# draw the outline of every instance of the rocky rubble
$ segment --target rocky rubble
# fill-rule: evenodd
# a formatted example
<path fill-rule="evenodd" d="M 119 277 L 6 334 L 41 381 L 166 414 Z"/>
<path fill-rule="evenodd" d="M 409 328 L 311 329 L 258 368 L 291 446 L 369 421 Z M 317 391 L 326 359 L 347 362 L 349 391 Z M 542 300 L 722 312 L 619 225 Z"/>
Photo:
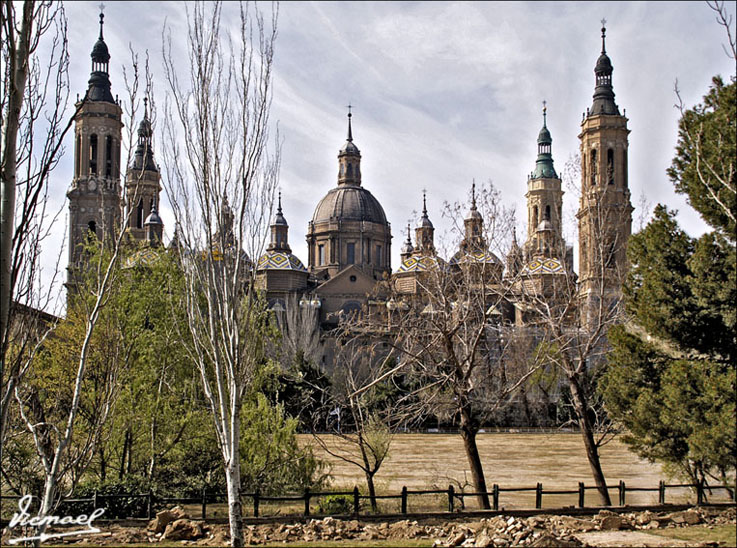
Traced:
<path fill-rule="evenodd" d="M 570 547 L 585 546 L 576 536 L 597 531 L 644 530 L 667 527 L 699 526 L 710 527 L 717 525 L 735 523 L 735 507 L 727 509 L 698 508 L 668 513 L 641 512 L 619 514 L 604 509 L 594 516 L 577 517 L 552 515 L 540 515 L 524 518 L 500 516 L 465 522 L 444 520 L 440 518 L 425 519 L 421 522 L 408 520 L 376 523 L 353 520 L 338 520 L 330 517 L 289 524 L 272 523 L 246 526 L 244 531 L 246 544 L 256 545 L 280 542 L 365 541 L 413 539 L 425 539 L 436 548 L 476 547 L 489 548 L 514 546 L 547 547 Z M 207 524 L 200 520 L 193 520 L 179 507 L 158 513 L 145 530 L 115 525 L 103 526 L 107 531 L 101 535 L 62 540 L 62 542 L 97 545 L 131 543 L 157 543 L 161 541 L 182 541 L 183 545 L 220 546 L 227 544 L 229 537 L 228 524 Z"/>

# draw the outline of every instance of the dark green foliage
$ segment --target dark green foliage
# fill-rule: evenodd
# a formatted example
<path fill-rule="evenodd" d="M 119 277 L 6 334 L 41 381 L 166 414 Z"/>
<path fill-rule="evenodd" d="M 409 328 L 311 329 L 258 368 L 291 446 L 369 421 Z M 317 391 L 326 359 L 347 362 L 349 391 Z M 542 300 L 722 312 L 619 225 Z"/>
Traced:
<path fill-rule="evenodd" d="M 117 480 L 105 482 L 94 481 L 76 488 L 73 499 L 92 499 L 97 493 L 97 504 L 95 508 L 94 502 L 62 502 L 56 512 L 60 515 L 68 515 L 75 516 L 91 513 L 96 508 L 104 508 L 105 512 L 101 519 L 147 518 L 147 508 L 148 500 L 145 494 L 149 492 L 142 478 L 127 477 L 123 480 Z"/>
<path fill-rule="evenodd" d="M 735 193 L 737 186 L 736 164 L 737 160 L 736 146 L 737 122 L 737 88 L 735 82 L 725 85 L 720 77 L 715 77 L 703 103 L 685 112 L 679 123 L 679 138 L 676 149 L 676 155 L 668 173 L 678 192 L 687 195 L 689 202 L 703 217 L 710 224 L 734 241 L 736 229 L 734 219 L 737 214 L 737 201 Z"/>
<path fill-rule="evenodd" d="M 677 224 L 674 213 L 659 205 L 647 227 L 629 240 L 628 257 L 632 267 L 624 287 L 625 307 L 630 317 L 630 322 L 609 332 L 609 366 L 599 386 L 610 415 L 629 430 L 623 439 L 641 456 L 664 463 L 669 470 L 694 482 L 712 478 L 724 483 L 732 482 L 737 460 L 735 360 L 737 356 L 736 310 L 737 306 L 737 254 L 735 246 L 735 118 L 736 110 L 735 83 L 726 86 L 716 77 L 704 103 L 684 113 L 679 125 L 677 153 L 668 172 L 678 191 L 688 195 L 689 201 L 715 230 L 696 239 L 689 237 Z"/>
<path fill-rule="evenodd" d="M 349 495 L 328 495 L 328 496 L 321 498 L 318 505 L 318 513 L 324 515 L 343 515 L 350 514 L 354 511 L 353 497 Z"/>

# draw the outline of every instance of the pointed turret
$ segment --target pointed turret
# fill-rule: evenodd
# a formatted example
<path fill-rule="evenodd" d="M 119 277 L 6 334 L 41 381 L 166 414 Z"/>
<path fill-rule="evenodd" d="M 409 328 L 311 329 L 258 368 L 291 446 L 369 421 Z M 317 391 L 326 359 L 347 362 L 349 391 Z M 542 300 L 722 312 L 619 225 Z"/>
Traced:
<path fill-rule="evenodd" d="M 414 248 L 411 241 L 411 232 L 410 225 L 408 222 L 407 227 L 407 236 L 405 241 L 401 249 L 400 257 L 402 261 L 403 261 L 411 257 L 414 251 Z"/>
<path fill-rule="evenodd" d="M 109 78 L 109 64 L 110 56 L 108 48 L 103 37 L 104 17 L 104 13 L 101 12 L 99 16 L 100 22 L 100 28 L 98 40 L 94 45 L 91 54 L 92 65 L 90 78 L 88 83 L 89 85 L 86 98 L 90 101 L 103 101 L 113 103 L 115 102 L 111 93 L 111 86 Z"/>
<path fill-rule="evenodd" d="M 478 251 L 486 248 L 483 236 L 483 219 L 477 208 L 475 193 L 475 181 L 472 185 L 471 202 L 471 207 L 468 215 L 464 221 L 464 226 L 465 230 L 464 237 L 461 243 L 461 249 L 466 252 L 471 251 Z"/>
<path fill-rule="evenodd" d="M 278 205 L 277 210 L 271 222 L 270 226 L 271 238 L 267 251 L 282 251 L 287 253 L 291 253 L 291 250 L 288 244 L 288 224 L 282 212 L 281 191 L 279 191 L 278 198 Z"/>
<path fill-rule="evenodd" d="M 151 212 L 144 222 L 144 226 L 146 234 L 146 238 L 149 244 L 156 246 L 161 244 L 163 239 L 163 222 L 158 212 L 156 201 L 154 200 L 151 207 Z"/>
<path fill-rule="evenodd" d="M 553 163 L 552 152 L 552 138 L 547 126 L 547 111 L 546 102 L 543 100 L 543 126 L 539 133 L 537 141 L 538 145 L 538 156 L 536 162 L 535 170 L 531 173 L 530 178 L 534 179 L 547 178 L 557 178 Z"/>
<path fill-rule="evenodd" d="M 434 227 L 429 218 L 426 205 L 426 192 L 423 190 L 423 205 L 422 216 L 418 226 L 415 230 L 416 247 L 415 252 L 422 253 L 434 253 Z"/>
<path fill-rule="evenodd" d="M 606 46 L 605 42 L 606 34 L 605 20 L 603 20 L 601 30 L 602 46 L 602 50 L 595 66 L 596 84 L 592 107 L 588 110 L 588 115 L 598 115 L 602 114 L 613 115 L 620 115 L 619 110 L 614 99 L 615 95 L 613 90 L 612 79 L 613 67 L 611 61 L 606 52 Z"/>
<path fill-rule="evenodd" d="M 361 156 L 359 149 L 353 142 L 351 118 L 352 118 L 351 108 L 349 105 L 348 120 L 348 131 L 346 143 L 340 150 L 338 155 L 339 163 L 339 169 L 338 184 L 343 186 L 343 184 L 360 186 L 361 182 L 360 162 Z"/>
<path fill-rule="evenodd" d="M 131 167 L 136 170 L 145 170 L 158 172 L 158 168 L 155 162 L 152 144 L 153 131 L 148 112 L 148 99 L 144 97 L 144 116 L 138 128 L 138 141 Z"/>

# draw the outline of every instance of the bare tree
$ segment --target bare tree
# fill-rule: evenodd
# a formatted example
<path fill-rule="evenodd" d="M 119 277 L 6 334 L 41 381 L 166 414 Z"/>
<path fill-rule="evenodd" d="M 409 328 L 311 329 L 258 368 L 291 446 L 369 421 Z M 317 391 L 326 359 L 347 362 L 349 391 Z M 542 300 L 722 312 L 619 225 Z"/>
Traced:
<path fill-rule="evenodd" d="M 241 505 L 240 420 L 243 397 L 266 357 L 268 313 L 253 288 L 255 272 L 250 261 L 259 257 L 265 244 L 267 225 L 278 177 L 279 149 L 269 150 L 269 113 L 271 101 L 272 70 L 277 18 L 276 7 L 268 20 L 255 8 L 239 3 L 239 18 L 227 18 L 238 25 L 232 38 L 221 29 L 221 3 L 187 5 L 188 23 L 189 74 L 182 78 L 180 61 L 172 51 L 171 34 L 164 36 L 164 66 L 169 89 L 165 120 L 164 161 L 167 175 L 165 185 L 179 225 L 179 246 L 184 264 L 188 322 L 192 343 L 187 350 L 198 369 L 223 458 L 227 487 L 231 541 L 233 547 L 244 544 Z"/>
<path fill-rule="evenodd" d="M 502 320 L 511 290 L 503 278 L 504 265 L 491 249 L 500 249 L 513 228 L 513 213 L 501 206 L 498 193 L 490 185 L 483 190 L 478 201 L 474 193 L 470 214 L 462 221 L 462 205 L 446 206 L 446 212 L 462 236 L 456 252 L 447 263 L 426 243 L 421 245 L 414 258 L 425 263 L 426 268 L 413 275 L 398 273 L 391 287 L 386 311 L 388 340 L 400 357 L 399 367 L 420 384 L 412 395 L 415 416 L 431 414 L 450 416 L 458 422 L 479 506 L 491 508 L 481 458 L 475 441 L 479 429 L 489 418 L 511 403 L 514 394 L 540 366 L 535 349 L 516 333 L 518 329 Z"/>
<path fill-rule="evenodd" d="M 0 409 L 0 462 L 2 457 L 8 409 L 15 388 L 21 380 L 56 319 L 42 310 L 53 309 L 58 292 L 58 260 L 50 278 L 41 280 L 41 245 L 49 235 L 59 212 L 49 210 L 47 199 L 49 178 L 63 151 L 62 142 L 73 121 L 66 113 L 69 92 L 66 20 L 61 3 L 25 1 L 21 6 L 14 2 L 3 2 L 1 7 L 0 32 L 3 66 L 0 88 L 0 108 L 2 112 L 2 139 L 0 145 L 1 170 L 0 225 L 0 378 L 2 382 Z"/>
<path fill-rule="evenodd" d="M 329 419 L 327 425 L 328 435 L 314 433 L 314 438 L 323 450 L 334 457 L 359 468 L 365 476 L 372 511 L 378 511 L 374 478 L 387 457 L 395 433 L 403 424 L 403 412 L 395 406 L 397 398 L 386 392 L 393 392 L 391 376 L 386 375 L 392 360 L 392 353 L 381 352 L 377 345 L 362 335 L 350 336 L 351 327 L 346 325 L 347 331 L 342 337 L 351 337 L 342 344 L 335 361 L 336 367 L 333 382 L 333 393 L 326 403 Z"/>

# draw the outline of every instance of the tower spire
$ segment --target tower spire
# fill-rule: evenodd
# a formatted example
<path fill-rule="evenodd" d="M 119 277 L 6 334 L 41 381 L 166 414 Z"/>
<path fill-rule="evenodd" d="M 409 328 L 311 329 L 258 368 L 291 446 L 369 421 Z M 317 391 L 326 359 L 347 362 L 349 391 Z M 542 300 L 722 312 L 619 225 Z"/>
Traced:
<path fill-rule="evenodd" d="M 348 109 L 348 132 L 347 139 L 348 143 L 353 141 L 352 134 L 351 120 L 352 116 L 351 110 L 352 106 L 350 103 L 347 107 Z"/>
<path fill-rule="evenodd" d="M 592 107 L 588 111 L 589 116 L 605 114 L 610 115 L 619 115 L 619 111 L 614 99 L 615 95 L 613 90 L 612 79 L 613 67 L 611 61 L 606 52 L 605 46 L 606 32 L 606 20 L 602 19 L 601 37 L 602 41 L 602 50 L 594 68 L 596 79 L 596 84 Z"/>
<path fill-rule="evenodd" d="M 102 101 L 114 103 L 114 100 L 110 90 L 109 67 L 110 54 L 103 37 L 104 17 L 104 4 L 100 4 L 99 24 L 100 26 L 98 39 L 94 45 L 91 54 L 92 67 L 87 94 L 87 99 L 91 101 Z"/>
<path fill-rule="evenodd" d="M 552 152 L 552 138 L 549 130 L 547 127 L 547 102 L 543 99 L 543 126 L 539 132 L 537 141 L 538 145 L 538 156 L 536 162 L 535 170 L 530 175 L 530 179 L 551 178 L 557 178 L 553 163 Z"/>
<path fill-rule="evenodd" d="M 606 25 L 607 21 L 604 17 L 601 21 L 602 25 L 601 31 L 602 45 L 602 54 L 606 54 L 605 44 L 606 30 Z"/>

